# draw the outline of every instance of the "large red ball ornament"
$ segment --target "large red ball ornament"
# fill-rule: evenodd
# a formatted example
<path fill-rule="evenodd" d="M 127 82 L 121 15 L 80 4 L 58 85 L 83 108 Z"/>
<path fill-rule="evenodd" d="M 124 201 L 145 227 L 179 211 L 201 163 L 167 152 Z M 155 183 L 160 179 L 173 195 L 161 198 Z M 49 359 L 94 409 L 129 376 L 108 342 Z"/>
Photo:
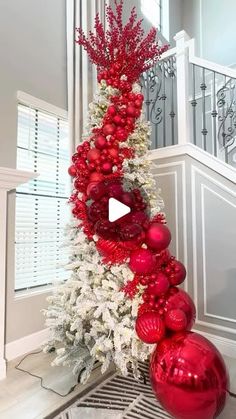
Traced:
<path fill-rule="evenodd" d="M 164 323 L 159 314 L 155 312 L 151 311 L 147 312 L 142 313 L 144 314 L 139 315 L 136 321 L 135 329 L 138 336 L 142 341 L 148 344 L 153 344 L 158 342 L 164 337 L 165 333 L 165 328 Z"/>
<path fill-rule="evenodd" d="M 176 292 L 168 297 L 167 299 L 165 309 L 166 307 L 167 312 L 174 309 L 180 309 L 185 313 L 187 320 L 187 322 L 186 329 L 190 331 L 194 323 L 196 316 L 196 309 L 194 303 L 189 295 L 184 291 L 180 289 L 176 288 Z"/>
<path fill-rule="evenodd" d="M 98 149 L 94 148 L 92 148 L 92 149 L 88 151 L 87 155 L 87 159 L 91 162 L 93 162 L 99 158 L 100 156 L 100 151 Z"/>
<path fill-rule="evenodd" d="M 113 240 L 115 239 L 117 234 L 115 225 L 107 220 L 100 220 L 96 223 L 95 228 L 95 232 L 100 236 L 105 239 L 109 240 Z"/>
<path fill-rule="evenodd" d="M 101 135 L 99 135 L 96 137 L 95 144 L 96 148 L 100 149 L 100 150 L 105 148 L 107 145 L 107 141 L 105 137 Z"/>
<path fill-rule="evenodd" d="M 77 173 L 77 170 L 75 165 L 71 165 L 68 169 L 68 172 L 70 176 L 75 177 Z"/>
<path fill-rule="evenodd" d="M 186 315 L 184 311 L 180 309 L 174 309 L 167 311 L 167 312 L 165 316 L 165 324 L 167 328 L 173 331 L 177 332 L 186 330 L 187 326 L 187 319 Z"/>
<path fill-rule="evenodd" d="M 226 401 L 226 397 L 229 386 L 229 379 L 227 370 L 222 356 L 212 343 L 199 334 L 190 332 L 184 332 L 175 334 L 168 338 L 161 341 L 152 355 L 150 365 L 150 378 L 153 390 L 158 400 L 166 410 L 176 419 L 212 419 L 217 417 L 223 409 Z"/>
<path fill-rule="evenodd" d="M 155 223 L 151 225 L 147 231 L 146 236 L 146 242 L 148 246 L 149 247 L 159 252 L 160 252 L 168 247 L 170 243 L 171 239 L 171 235 L 170 231 L 167 226 L 157 223 Z"/>
<path fill-rule="evenodd" d="M 156 276 L 155 282 L 150 283 L 148 288 L 148 292 L 155 295 L 160 296 L 165 293 L 166 293 L 169 288 L 169 282 L 167 276 L 160 272 Z"/>
<path fill-rule="evenodd" d="M 148 217 L 146 213 L 142 211 L 138 211 L 131 213 L 131 221 L 134 223 L 139 224 L 143 226 L 147 223 Z"/>
<path fill-rule="evenodd" d="M 179 285 L 183 282 L 184 282 L 186 275 L 186 270 L 184 266 L 181 262 L 177 261 L 175 261 L 173 262 L 174 266 L 174 268 L 169 278 L 170 283 L 174 286 Z"/>
<path fill-rule="evenodd" d="M 118 141 L 122 141 L 120 142 L 126 141 L 127 137 L 128 137 L 128 133 L 127 133 L 126 129 L 125 129 L 121 127 L 117 130 L 116 135 L 116 137 Z"/>
<path fill-rule="evenodd" d="M 155 267 L 155 259 L 151 251 L 150 250 L 141 248 L 141 249 L 136 250 L 131 253 L 130 258 L 129 266 L 132 271 L 137 273 L 140 274 L 145 274 L 149 273 L 153 271 Z"/>
<path fill-rule="evenodd" d="M 103 132 L 105 136 L 112 135 L 114 134 L 116 130 L 116 126 L 113 124 L 106 124 L 105 126 L 104 124 L 103 131 Z"/>

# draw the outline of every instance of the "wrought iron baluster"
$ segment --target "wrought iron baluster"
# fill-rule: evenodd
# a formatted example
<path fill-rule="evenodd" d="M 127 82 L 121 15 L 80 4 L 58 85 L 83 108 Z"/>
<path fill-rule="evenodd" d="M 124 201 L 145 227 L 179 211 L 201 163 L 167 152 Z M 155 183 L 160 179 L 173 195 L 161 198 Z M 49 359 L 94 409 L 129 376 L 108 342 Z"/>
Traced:
<path fill-rule="evenodd" d="M 200 87 L 202 91 L 202 128 L 201 132 L 203 137 L 203 148 L 206 152 L 207 147 L 207 143 L 206 142 L 207 138 L 207 134 L 208 132 L 206 128 L 206 89 L 207 87 L 205 81 L 205 68 L 202 68 L 202 82 L 200 86 Z"/>
<path fill-rule="evenodd" d="M 212 110 L 211 114 L 212 116 L 212 124 L 213 142 L 213 155 L 216 156 L 217 156 L 217 143 L 216 124 L 216 119 L 217 115 L 216 104 L 216 74 L 214 70 L 213 74 L 213 78 L 212 95 Z"/>
<path fill-rule="evenodd" d="M 172 56 L 171 59 L 171 68 L 170 72 L 171 82 L 171 109 L 170 113 L 171 123 L 171 144 L 173 145 L 175 144 L 175 140 L 174 123 L 175 114 L 174 109 L 174 79 L 175 75 L 174 70 L 174 61 Z"/>
<path fill-rule="evenodd" d="M 166 101 L 165 84 L 165 61 L 163 61 L 162 64 L 162 79 L 163 91 L 161 99 L 162 99 L 163 107 L 163 120 L 162 118 L 163 124 L 163 147 L 166 147 L 166 116 L 165 105 Z"/>
<path fill-rule="evenodd" d="M 195 82 L 196 84 L 195 77 L 195 64 L 192 64 L 192 100 L 191 102 L 193 114 L 192 113 L 193 121 L 193 144 L 196 145 L 196 108 L 197 104 L 196 97 L 196 87 Z"/>

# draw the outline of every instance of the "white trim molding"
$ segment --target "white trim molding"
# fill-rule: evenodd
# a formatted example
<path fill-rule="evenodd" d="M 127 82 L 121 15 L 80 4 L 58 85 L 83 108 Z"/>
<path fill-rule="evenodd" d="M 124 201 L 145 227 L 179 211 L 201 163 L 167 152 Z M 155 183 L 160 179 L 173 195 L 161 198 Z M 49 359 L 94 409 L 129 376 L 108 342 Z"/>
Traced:
<path fill-rule="evenodd" d="M 39 348 L 48 340 L 49 334 L 49 329 L 44 329 L 16 340 L 7 344 L 6 343 L 5 351 L 6 361 L 10 361 L 17 358 L 17 357 L 25 355 L 27 353 Z"/>
<path fill-rule="evenodd" d="M 16 188 L 19 184 L 25 183 L 31 179 L 37 176 L 37 173 L 33 173 L 9 168 L 0 167 L 0 379 L 5 378 L 6 374 L 5 346 L 5 318 L 6 296 L 6 235 L 7 213 L 7 192 L 11 190 Z"/>
<path fill-rule="evenodd" d="M 30 107 L 44 111 L 58 116 L 63 119 L 68 119 L 68 113 L 66 110 L 51 104 L 41 99 L 35 97 L 29 94 L 22 91 L 17 91 L 17 99 L 19 103 L 24 104 Z"/>
<path fill-rule="evenodd" d="M 190 143 L 185 144 L 180 144 L 163 148 L 149 151 L 149 158 L 152 160 L 157 160 L 159 159 L 175 157 L 183 155 L 187 155 L 195 159 L 206 166 L 213 170 L 222 176 L 236 184 L 236 169 L 233 167 L 227 164 L 198 147 Z"/>

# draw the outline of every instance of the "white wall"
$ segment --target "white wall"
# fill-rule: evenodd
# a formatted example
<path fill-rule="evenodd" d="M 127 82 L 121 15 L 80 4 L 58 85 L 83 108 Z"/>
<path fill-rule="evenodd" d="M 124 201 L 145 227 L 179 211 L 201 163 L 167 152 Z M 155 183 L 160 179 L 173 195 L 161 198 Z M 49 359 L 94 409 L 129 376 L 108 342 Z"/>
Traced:
<path fill-rule="evenodd" d="M 61 108 L 67 109 L 66 57 L 66 7 L 65 0 L 0 0 L 0 52 L 1 56 L 0 75 L 0 166 L 15 167 L 16 163 L 17 123 L 17 90 L 21 90 Z M 44 319 L 40 310 L 46 306 L 46 294 L 30 295 L 26 298 L 16 299 L 14 291 L 14 195 L 12 192 L 9 197 L 8 226 L 7 273 L 7 307 L 6 330 L 6 341 L 10 342 L 38 331 L 44 328 Z"/>
<path fill-rule="evenodd" d="M 235 0 L 227 0 L 223 1 L 219 0 L 183 0 L 183 29 L 185 29 L 191 37 L 195 37 L 197 42 L 197 53 L 204 58 L 218 63 L 224 65 L 236 64 L 236 50 L 235 46 L 236 30 L 235 24 L 236 6 Z"/>

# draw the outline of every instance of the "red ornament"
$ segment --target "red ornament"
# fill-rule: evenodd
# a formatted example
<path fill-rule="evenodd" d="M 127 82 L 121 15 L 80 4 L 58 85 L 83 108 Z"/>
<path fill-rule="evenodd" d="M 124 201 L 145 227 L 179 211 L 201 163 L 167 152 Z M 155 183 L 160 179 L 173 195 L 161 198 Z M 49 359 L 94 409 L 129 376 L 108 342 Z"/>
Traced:
<path fill-rule="evenodd" d="M 95 144 L 96 148 L 100 149 L 104 149 L 107 145 L 107 141 L 105 137 L 101 135 L 99 135 L 96 137 Z"/>
<path fill-rule="evenodd" d="M 134 223 L 139 224 L 143 226 L 147 223 L 148 217 L 146 213 L 142 211 L 139 211 L 131 213 L 131 221 Z"/>
<path fill-rule="evenodd" d="M 107 220 L 103 220 L 105 219 L 98 221 L 95 226 L 95 231 L 98 235 L 107 240 L 115 240 L 117 235 L 116 229 L 115 225 Z"/>
<path fill-rule="evenodd" d="M 155 267 L 155 259 L 151 251 L 150 250 L 141 248 L 141 249 L 136 250 L 131 253 L 130 258 L 129 266 L 132 271 L 137 273 L 140 274 L 145 274 L 149 273 L 153 271 Z"/>
<path fill-rule="evenodd" d="M 103 132 L 105 136 L 112 135 L 114 134 L 116 130 L 116 126 L 113 124 L 106 124 L 105 126 L 104 124 L 103 131 Z"/>
<path fill-rule="evenodd" d="M 128 136 L 128 134 L 125 128 L 120 127 L 117 131 L 116 133 L 116 137 L 118 141 L 122 141 L 120 142 L 126 141 L 126 140 Z"/>
<path fill-rule="evenodd" d="M 149 247 L 159 252 L 160 252 L 168 247 L 170 243 L 171 239 L 171 234 L 167 226 L 166 226 L 162 224 L 155 223 L 151 225 L 147 231 L 146 236 L 146 242 L 148 246 Z"/>
<path fill-rule="evenodd" d="M 119 199 L 121 196 L 123 192 L 123 189 L 121 184 L 119 183 L 113 183 L 109 185 L 108 186 L 108 194 L 111 198 L 112 197 Z"/>
<path fill-rule="evenodd" d="M 94 162 L 96 160 L 100 157 L 100 151 L 98 149 L 94 148 L 92 148 L 87 154 L 87 158 L 90 162 Z"/>
<path fill-rule="evenodd" d="M 103 182 L 95 183 L 94 182 L 90 184 L 89 185 L 87 189 L 87 194 L 91 199 L 96 201 L 97 200 L 101 199 L 105 194 L 107 190 Z"/>
<path fill-rule="evenodd" d="M 125 241 L 128 240 L 134 240 L 138 238 L 141 234 L 143 230 L 141 226 L 137 224 L 127 224 L 129 225 L 122 226 L 120 231 L 120 235 L 121 239 Z"/>
<path fill-rule="evenodd" d="M 184 266 L 181 262 L 177 261 L 174 261 L 173 264 L 173 268 L 174 268 L 169 277 L 170 284 L 174 286 L 179 285 L 185 280 L 186 274 L 186 270 Z"/>
<path fill-rule="evenodd" d="M 186 330 L 191 330 L 192 327 L 194 323 L 196 315 L 196 311 L 195 306 L 190 296 L 184 291 L 180 289 L 176 288 L 175 289 L 174 288 L 175 292 L 167 298 L 165 308 L 167 312 L 174 309 L 180 309 L 185 313 L 187 320 Z M 170 288 L 171 292 L 172 288 Z"/>
<path fill-rule="evenodd" d="M 113 119 L 113 121 L 116 125 L 120 125 L 122 120 L 121 116 L 119 115 L 115 115 Z"/>
<path fill-rule="evenodd" d="M 124 192 L 121 197 L 121 199 L 122 203 L 130 207 L 131 207 L 134 201 L 133 194 L 130 192 Z"/>
<path fill-rule="evenodd" d="M 113 147 L 108 149 L 108 153 L 111 157 L 116 158 L 118 157 L 119 153 L 119 152 L 118 148 L 115 148 Z"/>
<path fill-rule="evenodd" d="M 143 104 L 142 100 L 136 99 L 134 103 L 136 108 L 142 108 L 142 102 Z"/>
<path fill-rule="evenodd" d="M 212 419 L 217 417 L 223 409 L 226 401 L 227 391 L 229 388 L 229 379 L 227 370 L 223 359 L 221 355 L 214 345 L 205 338 L 199 334 L 190 332 L 181 332 L 161 341 L 152 355 L 150 365 L 150 378 L 153 390 L 158 400 L 169 414 L 177 419 Z"/>
<path fill-rule="evenodd" d="M 112 116 L 116 115 L 116 107 L 114 105 L 111 105 L 108 107 L 108 111 L 107 111 L 110 116 Z"/>
<path fill-rule="evenodd" d="M 135 117 L 136 115 L 136 110 L 134 106 L 130 105 L 128 107 L 127 105 L 126 111 L 128 116 L 131 117 Z"/>
<path fill-rule="evenodd" d="M 169 288 L 169 282 L 167 276 L 160 272 L 155 277 L 155 282 L 150 283 L 148 287 L 148 292 L 155 295 L 160 296 L 165 293 L 166 293 Z"/>
<path fill-rule="evenodd" d="M 68 172 L 70 176 L 75 177 L 77 173 L 77 170 L 75 165 L 71 165 L 68 169 Z"/>
<path fill-rule="evenodd" d="M 147 312 L 142 313 L 144 314 L 139 315 L 136 321 L 135 329 L 138 336 L 142 341 L 148 344 L 153 344 L 158 342 L 164 337 L 165 333 L 165 326 L 163 321 L 159 315 L 158 313 L 151 311 Z"/>
<path fill-rule="evenodd" d="M 112 163 L 111 163 L 107 161 L 107 162 L 102 163 L 101 167 L 102 173 L 107 174 L 113 173 L 112 172 Z"/>
<path fill-rule="evenodd" d="M 91 172 L 90 178 L 90 182 L 99 182 L 103 180 L 104 178 L 104 177 L 101 173 L 93 172 L 92 174 Z"/>
<path fill-rule="evenodd" d="M 186 315 L 184 311 L 180 309 L 174 309 L 167 311 L 167 312 L 165 316 L 165 324 L 167 328 L 171 330 L 176 332 L 178 331 L 182 331 L 186 330 L 187 326 L 187 319 Z"/>

